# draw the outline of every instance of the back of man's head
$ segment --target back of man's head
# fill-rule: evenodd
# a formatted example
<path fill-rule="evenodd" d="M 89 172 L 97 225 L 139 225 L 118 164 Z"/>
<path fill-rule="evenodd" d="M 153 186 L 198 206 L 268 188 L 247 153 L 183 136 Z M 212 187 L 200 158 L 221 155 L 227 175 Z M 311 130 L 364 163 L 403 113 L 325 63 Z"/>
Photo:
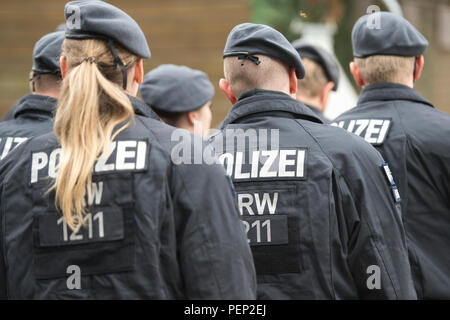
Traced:
<path fill-rule="evenodd" d="M 238 59 L 238 57 L 228 57 L 224 59 L 224 71 L 225 79 L 229 81 L 233 93 L 237 98 L 245 91 L 256 88 L 261 89 L 285 92 L 285 93 L 289 94 L 289 67 L 285 64 L 278 60 L 264 55 L 256 55 L 259 59 L 261 63 L 257 65 L 249 60 Z"/>
<path fill-rule="evenodd" d="M 51 96 L 56 98 L 58 95 L 61 82 L 61 76 L 59 60 L 62 45 L 65 38 L 65 33 L 62 31 L 57 31 L 43 36 L 35 45 L 33 51 L 33 61 L 32 70 L 30 74 L 30 91 L 35 94 L 46 95 Z"/>
<path fill-rule="evenodd" d="M 228 36 L 223 53 L 224 63 L 224 71 L 225 79 L 220 79 L 219 86 L 233 105 L 237 101 L 239 96 L 245 91 L 257 88 L 267 90 L 280 91 L 294 97 L 297 89 L 297 79 L 303 79 L 305 71 L 300 55 L 284 36 L 276 30 L 266 25 L 249 23 L 245 23 L 237 25 L 233 28 Z"/>
<path fill-rule="evenodd" d="M 423 54 L 428 46 L 428 42 L 424 36 L 408 21 L 399 15 L 387 12 L 378 12 L 360 17 L 353 27 L 352 34 L 352 44 L 354 59 L 354 63 L 350 65 L 351 71 L 358 85 L 363 86 L 375 83 L 388 82 L 403 84 L 412 87 L 413 81 L 419 78 L 424 64 Z"/>
<path fill-rule="evenodd" d="M 62 80 L 60 74 L 35 74 L 32 70 L 31 74 L 30 85 L 30 91 L 34 94 L 44 95 L 54 97 L 56 98 L 59 94 L 61 84 Z"/>
<path fill-rule="evenodd" d="M 312 60 L 307 58 L 303 58 L 302 60 L 306 70 L 306 75 L 304 79 L 298 81 L 298 89 L 297 94 L 310 98 L 314 98 L 318 96 L 329 81 L 325 73 L 323 68 L 316 62 Z"/>

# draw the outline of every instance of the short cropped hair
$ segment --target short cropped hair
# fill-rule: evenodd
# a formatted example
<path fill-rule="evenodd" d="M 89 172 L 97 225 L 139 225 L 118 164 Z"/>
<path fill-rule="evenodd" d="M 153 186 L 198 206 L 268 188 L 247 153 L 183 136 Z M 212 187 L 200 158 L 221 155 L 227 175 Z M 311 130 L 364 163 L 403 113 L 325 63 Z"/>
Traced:
<path fill-rule="evenodd" d="M 361 73 L 362 78 L 367 85 L 375 83 L 383 83 L 388 82 L 399 83 L 403 82 L 413 76 L 415 60 L 415 57 L 410 57 L 386 55 L 376 55 L 363 58 L 354 58 L 354 60 Z"/>
<path fill-rule="evenodd" d="M 224 72 L 225 78 L 229 81 L 233 94 L 237 97 L 245 91 L 255 88 L 278 91 L 282 91 L 289 88 L 289 67 L 282 62 L 267 56 L 261 55 L 255 55 L 260 59 L 260 64 L 257 66 L 253 61 L 238 59 L 238 57 L 228 57 L 224 59 Z"/>
<path fill-rule="evenodd" d="M 183 115 L 189 113 L 187 112 L 169 112 L 156 109 L 153 109 L 156 114 L 166 123 L 172 126 L 177 127 Z"/>
<path fill-rule="evenodd" d="M 327 77 L 323 68 L 316 62 L 312 60 L 307 58 L 303 58 L 302 60 L 306 70 L 306 76 L 302 79 L 298 81 L 298 93 L 307 97 L 313 98 L 318 96 L 323 88 L 324 88 L 329 81 Z"/>
<path fill-rule="evenodd" d="M 58 89 L 61 85 L 62 79 L 60 75 L 58 74 L 36 74 L 32 71 L 30 74 L 30 88 L 32 92 L 43 92 L 50 91 L 56 89 Z"/>

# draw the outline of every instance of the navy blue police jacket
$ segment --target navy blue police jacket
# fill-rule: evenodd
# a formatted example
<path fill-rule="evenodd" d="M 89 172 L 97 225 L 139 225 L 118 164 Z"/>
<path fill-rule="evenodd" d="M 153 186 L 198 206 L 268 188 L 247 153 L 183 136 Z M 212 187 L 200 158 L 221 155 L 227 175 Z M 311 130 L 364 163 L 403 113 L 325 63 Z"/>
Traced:
<path fill-rule="evenodd" d="M 356 107 L 338 117 L 333 124 L 343 128 L 364 138 L 375 146 L 390 165 L 401 197 L 402 217 L 406 233 L 415 286 L 419 298 L 430 299 L 450 299 L 450 224 L 450 116 L 434 108 L 432 104 L 422 97 L 413 89 L 400 84 L 388 83 L 380 83 L 367 86 L 362 91 Z"/>
<path fill-rule="evenodd" d="M 22 101 L 22 98 L 21 98 L 13 104 L 13 105 L 7 112 L 4 116 L 1 121 L 6 121 L 14 119 L 14 114 L 15 110 L 18 106 L 20 102 L 21 99 Z"/>
<path fill-rule="evenodd" d="M 303 104 L 307 107 L 312 111 L 314 115 L 322 121 L 322 123 L 327 124 L 331 123 L 330 122 L 322 113 L 318 108 L 311 106 L 307 104 Z"/>
<path fill-rule="evenodd" d="M 96 161 L 92 181 L 92 191 L 85 196 L 88 212 L 85 217 L 85 226 L 73 233 L 54 204 L 54 192 L 46 193 L 55 175 L 60 152 L 60 146 L 53 132 L 27 140 L 10 153 L 0 164 L 0 222 L 0 293 L 2 298 L 19 299 L 209 299 L 254 299 L 256 294 L 256 276 L 250 250 L 236 205 L 231 183 L 220 163 L 215 165 L 180 163 L 176 166 L 171 155 L 171 136 L 176 129 L 150 117 L 155 114 L 144 104 L 132 98 L 136 116 L 131 126 L 120 133 L 112 143 L 109 152 Z M 188 142 L 197 148 L 202 147 L 202 143 Z"/>
<path fill-rule="evenodd" d="M 253 89 L 242 94 L 222 124 L 221 131 L 211 136 L 210 140 L 232 180 L 237 193 L 238 205 L 252 251 L 257 275 L 257 292 L 260 299 L 416 299 L 408 258 L 404 230 L 399 212 L 383 169 L 384 160 L 376 150 L 362 139 L 341 129 L 324 124 L 302 103 L 281 92 Z"/>
<path fill-rule="evenodd" d="M 15 106 L 13 111 L 11 114 L 11 120 L 0 122 L 0 160 L 4 158 L 12 149 L 29 138 L 35 136 L 41 135 L 52 131 L 53 125 L 53 113 L 56 107 L 57 100 L 53 97 L 32 94 L 28 94 L 21 98 Z"/>

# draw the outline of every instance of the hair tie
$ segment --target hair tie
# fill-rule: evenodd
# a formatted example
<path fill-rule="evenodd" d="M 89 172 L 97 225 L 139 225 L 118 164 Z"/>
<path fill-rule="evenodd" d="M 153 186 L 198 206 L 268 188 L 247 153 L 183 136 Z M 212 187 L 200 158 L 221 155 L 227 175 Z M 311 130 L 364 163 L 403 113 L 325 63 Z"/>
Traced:
<path fill-rule="evenodd" d="M 98 64 L 97 59 L 96 61 L 95 57 L 91 56 L 89 57 L 88 57 L 82 60 L 81 63 L 85 62 L 86 61 L 90 62 L 91 64 L 93 63 Z"/>

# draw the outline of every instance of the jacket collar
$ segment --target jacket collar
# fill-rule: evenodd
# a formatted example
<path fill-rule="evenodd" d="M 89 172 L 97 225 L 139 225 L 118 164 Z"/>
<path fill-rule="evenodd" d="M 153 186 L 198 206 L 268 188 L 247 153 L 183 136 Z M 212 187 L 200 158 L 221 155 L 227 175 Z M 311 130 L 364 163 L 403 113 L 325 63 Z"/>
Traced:
<path fill-rule="evenodd" d="M 131 96 L 128 96 L 131 102 L 135 112 L 135 114 L 154 119 L 156 120 L 160 120 L 160 118 L 148 105 L 136 98 Z"/>
<path fill-rule="evenodd" d="M 358 100 L 358 105 L 360 105 L 370 101 L 382 101 L 399 100 L 412 101 L 424 104 L 434 108 L 432 104 L 427 100 L 421 96 L 413 89 L 407 86 L 401 84 L 391 83 L 377 83 L 366 86 L 362 91 Z"/>
<path fill-rule="evenodd" d="M 241 94 L 233 107 L 221 125 L 220 128 L 237 121 L 242 118 L 263 113 L 273 113 L 278 112 L 278 114 L 286 113 L 290 114 L 296 118 L 300 118 L 320 123 L 323 123 L 321 119 L 314 114 L 310 109 L 300 102 L 292 98 L 288 95 L 282 92 L 258 89 L 251 89 Z"/>
<path fill-rule="evenodd" d="M 328 124 L 329 122 L 330 121 L 326 118 L 325 117 L 319 109 L 310 105 L 306 104 L 304 105 L 309 108 L 317 117 L 321 119 L 323 123 Z"/>
<path fill-rule="evenodd" d="M 52 118 L 54 110 L 56 109 L 57 99 L 47 96 L 40 95 L 34 94 L 27 94 L 19 100 L 15 109 L 13 112 L 13 119 L 17 118 L 21 115 L 30 113 L 31 114 L 40 114 Z"/>
<path fill-rule="evenodd" d="M 36 113 L 43 114 L 50 117 L 53 117 L 53 113 L 56 109 L 57 99 L 47 96 L 38 95 L 34 94 L 28 94 L 23 97 L 17 102 L 17 106 L 13 113 L 13 117 L 16 118 L 22 114 L 27 113 Z M 141 101 L 135 98 L 136 97 L 128 96 L 133 106 L 135 113 L 140 115 L 158 120 L 161 120 L 158 116 L 151 108 Z"/>

